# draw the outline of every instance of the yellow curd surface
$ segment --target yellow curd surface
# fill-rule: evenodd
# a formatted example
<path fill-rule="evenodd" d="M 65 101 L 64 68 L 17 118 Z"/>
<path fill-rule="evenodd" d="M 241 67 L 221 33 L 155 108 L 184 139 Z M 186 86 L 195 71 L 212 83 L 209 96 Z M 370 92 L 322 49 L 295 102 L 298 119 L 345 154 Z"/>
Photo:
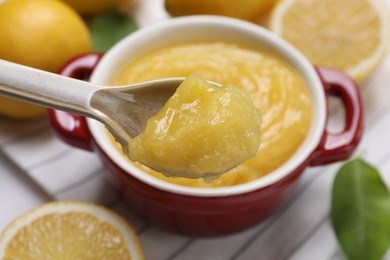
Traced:
<path fill-rule="evenodd" d="M 197 187 L 216 187 L 237 185 L 257 179 L 271 172 L 286 162 L 302 143 L 310 128 L 312 120 L 312 102 L 308 90 L 302 77 L 286 62 L 274 54 L 248 49 L 232 44 L 217 42 L 207 42 L 203 43 L 192 43 L 168 47 L 150 53 L 130 62 L 114 78 L 112 85 L 121 85 L 168 77 L 186 77 L 194 73 L 200 75 L 206 79 L 223 84 L 232 84 L 247 92 L 253 99 L 255 105 L 262 113 L 262 122 L 260 131 L 261 137 L 260 147 L 255 157 L 244 162 L 210 183 L 206 183 L 201 179 L 173 178 L 167 177 L 140 164 L 131 162 L 141 169 L 156 177 L 169 182 L 181 185 Z"/>

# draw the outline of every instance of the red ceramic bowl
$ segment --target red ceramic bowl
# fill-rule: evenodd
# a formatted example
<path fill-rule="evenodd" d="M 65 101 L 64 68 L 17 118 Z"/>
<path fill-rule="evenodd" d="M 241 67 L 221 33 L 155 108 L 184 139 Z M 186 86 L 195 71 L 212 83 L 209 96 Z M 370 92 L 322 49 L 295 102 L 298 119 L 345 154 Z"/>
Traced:
<path fill-rule="evenodd" d="M 192 16 L 172 19 L 140 30 L 124 39 L 104 55 L 91 54 L 76 58 L 64 67 L 61 73 L 67 76 L 84 79 L 90 77 L 90 82 L 108 85 L 115 72 L 125 64 L 146 52 L 166 46 L 184 42 L 212 40 L 227 41 L 273 52 L 282 57 L 296 68 L 306 82 L 313 101 L 314 116 L 312 125 L 306 139 L 290 159 L 270 174 L 251 182 L 229 187 L 211 188 L 186 187 L 166 182 L 148 175 L 128 162 L 111 143 L 102 125 L 94 120 L 55 110 L 49 112 L 50 118 L 53 128 L 60 138 L 71 145 L 97 153 L 109 171 L 109 177 L 132 208 L 147 220 L 156 225 L 180 233 L 190 235 L 221 235 L 241 230 L 258 223 L 279 208 L 290 195 L 293 187 L 305 167 L 330 163 L 347 158 L 352 154 L 361 137 L 363 116 L 361 100 L 357 86 L 349 77 L 342 73 L 331 69 L 313 67 L 299 52 L 287 43 L 267 30 L 252 24 L 234 19 L 210 16 Z M 339 133 L 334 134 L 327 131 L 327 95 L 334 95 L 342 100 L 346 113 L 345 128 Z"/>

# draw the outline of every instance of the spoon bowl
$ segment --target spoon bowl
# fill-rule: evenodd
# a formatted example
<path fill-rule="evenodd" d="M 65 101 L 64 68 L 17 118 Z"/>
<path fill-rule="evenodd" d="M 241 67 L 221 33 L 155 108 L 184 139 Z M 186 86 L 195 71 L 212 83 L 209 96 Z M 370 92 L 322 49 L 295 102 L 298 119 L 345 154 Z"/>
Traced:
<path fill-rule="evenodd" d="M 103 122 L 108 129 L 113 134 L 116 141 L 120 143 L 125 154 L 128 154 L 128 142 L 142 132 L 145 128 L 148 119 L 154 115 L 162 108 L 165 103 L 174 93 L 176 89 L 182 82 L 185 78 L 169 78 L 156 80 L 124 86 L 102 88 L 94 92 L 90 100 L 90 107 L 100 118 L 94 117 L 99 121 Z"/>

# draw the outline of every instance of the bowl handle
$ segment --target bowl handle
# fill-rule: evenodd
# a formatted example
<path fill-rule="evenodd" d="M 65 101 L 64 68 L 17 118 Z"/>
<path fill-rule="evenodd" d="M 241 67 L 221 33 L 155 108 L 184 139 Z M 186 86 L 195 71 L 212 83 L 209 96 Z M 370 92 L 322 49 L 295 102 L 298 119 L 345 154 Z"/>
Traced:
<path fill-rule="evenodd" d="M 61 140 L 68 144 L 81 149 L 92 151 L 92 138 L 84 116 L 75 115 L 67 112 L 52 109 L 48 109 L 48 113 L 49 121 L 54 132 Z M 103 55 L 95 52 L 79 56 L 71 60 L 67 63 L 59 70 L 59 74 L 70 77 L 82 80 L 87 80 Z"/>
<path fill-rule="evenodd" d="M 342 72 L 324 67 L 316 67 L 316 70 L 322 82 L 325 91 L 327 95 L 332 95 L 340 98 L 344 106 L 346 116 L 344 129 L 338 133 L 330 133 L 326 128 L 323 137 L 319 145 L 313 154 L 310 163 L 313 166 L 326 164 L 346 159 L 351 156 L 359 143 L 363 132 L 363 107 L 359 89 L 354 80 Z"/>

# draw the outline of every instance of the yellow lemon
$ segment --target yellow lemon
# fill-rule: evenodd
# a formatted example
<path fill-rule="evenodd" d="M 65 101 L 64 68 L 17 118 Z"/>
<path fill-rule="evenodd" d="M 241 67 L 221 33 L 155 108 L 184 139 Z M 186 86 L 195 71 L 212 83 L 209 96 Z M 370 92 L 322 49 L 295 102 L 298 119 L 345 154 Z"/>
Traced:
<path fill-rule="evenodd" d="M 93 14 L 105 11 L 113 8 L 119 5 L 120 3 L 126 1 L 124 0 L 62 0 L 67 3 L 71 6 L 77 11 L 82 14 Z"/>
<path fill-rule="evenodd" d="M 165 6 L 167 10 L 171 15 L 176 16 L 188 15 L 197 14 L 211 14 L 229 16 L 245 20 L 252 21 L 258 21 L 263 14 L 270 10 L 277 0 L 243 0 L 239 1 L 235 0 L 165 0 Z"/>
<path fill-rule="evenodd" d="M 4 2 L 0 3 L 0 33 L 1 37 L 0 54 L 0 59 L 2 59 L 48 71 L 55 72 L 67 61 L 74 56 L 91 51 L 92 44 L 90 34 L 86 25 L 79 15 L 71 8 L 60 1 L 54 0 L 9 0 Z M 18 118 L 27 118 L 41 115 L 45 112 L 44 108 L 18 101 L 0 98 L 0 114 Z"/>
<path fill-rule="evenodd" d="M 9 224 L 0 235 L 0 259 L 112 259 L 144 259 L 141 247 L 134 231 L 125 220 L 115 213 L 103 207 L 88 203 L 78 202 L 51 202 L 43 205 L 24 214 Z"/>
<path fill-rule="evenodd" d="M 314 64 L 333 68 L 345 71 L 358 81 L 362 80 L 372 72 L 380 63 L 388 51 L 390 40 L 390 23 L 388 6 L 381 0 L 286 0 L 281 0 L 272 12 L 270 20 L 270 29 L 294 45 Z"/>
<path fill-rule="evenodd" d="M 45 114 L 46 110 L 46 109 L 40 106 L 34 105 L 13 99 L 8 98 L 6 97 L 0 96 L 0 114 L 4 116 L 16 119 L 22 119 L 20 120 L 34 118 Z"/>

